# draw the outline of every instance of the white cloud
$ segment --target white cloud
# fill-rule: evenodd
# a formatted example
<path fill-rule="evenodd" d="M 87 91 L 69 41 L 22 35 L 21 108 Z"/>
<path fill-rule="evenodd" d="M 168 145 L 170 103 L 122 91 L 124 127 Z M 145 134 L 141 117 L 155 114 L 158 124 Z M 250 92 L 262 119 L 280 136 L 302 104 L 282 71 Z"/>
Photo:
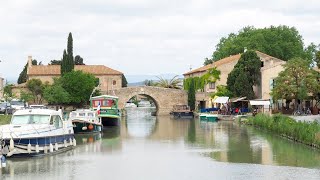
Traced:
<path fill-rule="evenodd" d="M 147 0 L 116 0 L 110 1 L 98 0 L 84 1 L 86 0 L 70 1 L 59 0 L 54 1 L 31 0 L 27 1 L 17 0 L 5 0 L 0 2 L 0 20 L 1 24 L 0 37 L 0 59 L 4 62 L 0 62 L 0 73 L 6 77 L 17 77 L 26 62 L 27 56 L 32 54 L 35 59 L 48 63 L 51 59 L 61 59 L 63 48 L 66 48 L 68 32 L 72 32 L 74 40 L 74 54 L 80 54 L 87 64 L 102 64 L 121 71 L 127 74 L 149 74 L 172 73 L 181 74 L 188 71 L 190 65 L 195 68 L 201 66 L 205 57 L 211 56 L 215 46 L 220 38 L 232 32 L 236 32 L 244 26 L 251 25 L 258 27 L 266 27 L 272 25 L 284 25 L 295 26 L 303 36 L 307 45 L 311 42 L 320 43 L 320 37 L 318 31 L 320 27 L 319 14 L 320 1 L 312 0 L 306 2 L 295 0 L 283 0 L 255 1 L 241 0 L 223 1 L 201 0 L 172 1 L 166 0 L 153 1 Z"/>

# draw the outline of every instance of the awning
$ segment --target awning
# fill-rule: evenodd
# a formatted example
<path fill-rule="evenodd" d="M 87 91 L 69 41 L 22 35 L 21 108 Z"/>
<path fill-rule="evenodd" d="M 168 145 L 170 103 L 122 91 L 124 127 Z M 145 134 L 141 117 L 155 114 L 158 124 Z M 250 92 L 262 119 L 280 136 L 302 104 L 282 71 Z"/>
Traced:
<path fill-rule="evenodd" d="M 257 105 L 260 106 L 258 105 L 263 106 L 270 106 L 270 101 L 268 100 L 250 100 L 250 104 L 253 105 Z"/>
<path fill-rule="evenodd" d="M 228 102 L 229 98 L 230 97 L 218 97 L 212 102 L 217 103 L 223 103 L 223 104 Z"/>
<path fill-rule="evenodd" d="M 235 98 L 230 99 L 231 103 L 232 102 L 245 101 L 243 100 L 247 101 L 249 100 L 244 100 L 247 98 L 245 97 L 237 97 Z"/>

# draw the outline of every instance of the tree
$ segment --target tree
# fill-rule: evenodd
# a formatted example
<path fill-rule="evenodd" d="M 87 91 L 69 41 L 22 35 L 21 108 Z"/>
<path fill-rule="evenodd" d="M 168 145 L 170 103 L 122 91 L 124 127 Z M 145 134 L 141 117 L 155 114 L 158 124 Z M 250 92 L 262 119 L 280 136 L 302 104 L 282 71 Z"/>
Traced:
<path fill-rule="evenodd" d="M 125 78 L 124 74 L 122 74 L 122 87 L 127 87 L 128 82 L 127 81 L 126 76 Z"/>
<path fill-rule="evenodd" d="M 190 108 L 190 110 L 195 110 L 195 101 L 196 103 L 195 94 L 196 90 L 195 89 L 195 84 L 194 79 L 190 79 L 190 83 L 187 91 L 188 93 L 188 105 Z"/>
<path fill-rule="evenodd" d="M 19 75 L 17 82 L 19 84 L 25 83 L 27 80 L 27 72 L 28 64 L 27 62 L 23 69 L 21 73 Z M 35 59 L 33 60 L 32 61 L 32 65 L 38 65 L 37 60 Z M 40 66 L 41 61 L 39 64 Z"/>
<path fill-rule="evenodd" d="M 83 59 L 80 55 L 76 55 L 74 59 L 75 66 L 76 65 L 85 65 L 83 61 Z"/>
<path fill-rule="evenodd" d="M 88 101 L 93 90 L 96 86 L 96 78 L 92 74 L 81 72 L 83 71 L 70 71 L 72 72 L 65 73 L 61 78 L 61 82 L 62 86 L 65 90 L 70 96 L 70 100 L 69 103 L 75 105 L 82 105 L 86 103 Z"/>
<path fill-rule="evenodd" d="M 42 104 L 43 92 L 46 85 L 42 83 L 43 82 L 39 79 L 32 79 L 26 82 L 28 83 L 26 85 L 28 89 L 31 93 L 32 94 L 34 103 L 38 104 Z"/>
<path fill-rule="evenodd" d="M 315 61 L 318 68 L 320 68 L 320 51 L 317 51 L 315 54 Z"/>
<path fill-rule="evenodd" d="M 31 93 L 27 92 L 21 90 L 20 93 L 20 100 L 22 100 L 24 102 L 28 102 L 34 99 L 33 95 Z"/>
<path fill-rule="evenodd" d="M 208 65 L 213 63 L 213 60 L 211 59 L 205 58 L 204 61 L 204 65 L 203 63 L 204 67 L 206 65 Z"/>
<path fill-rule="evenodd" d="M 156 83 L 156 87 L 157 86 L 161 87 L 166 88 L 181 89 L 182 85 L 181 87 L 182 82 L 181 81 L 178 77 L 178 75 L 175 76 L 171 79 L 170 80 L 162 78 L 163 77 L 156 77 L 160 80 Z"/>
<path fill-rule="evenodd" d="M 46 99 L 49 104 L 66 104 L 70 102 L 70 96 L 68 92 L 63 88 L 60 80 L 58 79 L 54 79 L 54 83 L 52 85 L 48 86 L 44 89 L 44 95 L 43 93 L 44 99 Z"/>
<path fill-rule="evenodd" d="M 300 58 L 293 58 L 287 62 L 284 66 L 284 71 L 280 72 L 277 78 L 275 78 L 274 87 L 271 94 L 275 100 L 282 99 L 290 100 L 295 99 L 295 110 L 298 106 L 298 100 L 302 100 L 307 99 L 309 94 L 317 95 L 320 91 L 320 86 L 318 82 L 318 74 L 314 70 L 310 69 L 307 61 Z"/>
<path fill-rule="evenodd" d="M 217 89 L 216 92 L 212 93 L 211 96 L 212 98 L 216 96 L 224 96 L 231 97 L 233 96 L 232 92 L 229 91 L 226 86 L 222 85 L 219 85 L 215 88 Z"/>
<path fill-rule="evenodd" d="M 149 80 L 147 79 L 143 82 L 145 86 L 156 86 L 156 84 L 153 80 Z"/>
<path fill-rule="evenodd" d="M 62 61 L 63 60 L 51 60 L 49 64 L 47 65 L 61 65 Z"/>
<path fill-rule="evenodd" d="M 12 89 L 14 85 L 12 84 L 6 84 L 3 90 L 3 94 L 5 98 L 6 101 L 9 101 L 7 100 L 13 97 L 13 94 Z"/>
<path fill-rule="evenodd" d="M 70 32 L 68 37 L 67 48 L 67 52 L 65 49 L 63 52 L 63 56 L 61 64 L 61 75 L 64 75 L 65 73 L 70 72 L 74 69 L 74 65 L 73 52 L 73 40 L 71 32 Z"/>
<path fill-rule="evenodd" d="M 249 49 L 257 50 L 286 61 L 294 57 L 300 57 L 309 60 L 308 58 L 312 57 L 311 53 L 309 48 L 304 49 L 304 45 L 302 37 L 299 33 L 294 27 L 282 26 L 274 27 L 276 26 L 271 26 L 267 28 L 257 29 L 251 26 L 247 26 L 240 30 L 237 34 L 233 33 L 229 34 L 228 37 L 222 37 L 219 42 L 216 46 L 216 49 L 213 53 L 212 58 L 214 61 L 233 55 L 238 54 L 243 52 L 245 47 Z"/>
<path fill-rule="evenodd" d="M 238 96 L 245 96 L 249 99 L 250 99 L 254 98 L 254 94 L 252 86 L 256 85 L 260 85 L 261 73 L 260 74 L 261 63 L 260 59 L 257 55 L 255 51 L 249 50 L 242 54 L 239 60 L 232 71 L 229 74 L 227 80 L 227 87 L 228 89 L 233 95 Z M 241 87 L 241 83 L 246 83 L 242 85 L 247 88 L 242 88 Z M 245 91 L 241 90 L 245 89 Z"/>

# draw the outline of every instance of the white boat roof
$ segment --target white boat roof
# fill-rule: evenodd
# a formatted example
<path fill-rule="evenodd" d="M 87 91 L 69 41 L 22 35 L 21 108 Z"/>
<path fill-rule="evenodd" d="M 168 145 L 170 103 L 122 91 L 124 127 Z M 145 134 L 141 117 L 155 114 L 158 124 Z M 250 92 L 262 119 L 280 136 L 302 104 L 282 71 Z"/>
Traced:
<path fill-rule="evenodd" d="M 101 95 L 99 96 L 91 97 L 91 99 L 95 99 L 104 98 L 111 98 L 118 99 L 118 97 L 117 96 L 105 95 Z"/>
<path fill-rule="evenodd" d="M 19 110 L 14 113 L 13 115 L 26 115 L 35 114 L 50 115 L 57 115 L 61 116 L 62 114 L 62 112 L 61 111 L 57 111 L 49 109 L 22 109 L 24 110 Z"/>
<path fill-rule="evenodd" d="M 88 109 L 78 109 L 74 111 L 69 112 L 71 113 L 74 112 L 76 113 L 81 112 L 90 112 L 95 113 L 96 111 Z"/>

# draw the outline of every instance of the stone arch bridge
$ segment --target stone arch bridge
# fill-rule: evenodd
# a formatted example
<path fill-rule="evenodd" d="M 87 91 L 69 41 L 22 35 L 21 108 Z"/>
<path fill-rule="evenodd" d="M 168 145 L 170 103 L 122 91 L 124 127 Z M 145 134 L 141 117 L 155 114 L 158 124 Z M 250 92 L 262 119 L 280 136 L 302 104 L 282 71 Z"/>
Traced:
<path fill-rule="evenodd" d="M 157 115 L 168 115 L 172 109 L 173 105 L 180 104 L 187 104 L 187 95 L 186 91 L 178 89 L 165 88 L 150 86 L 140 86 L 136 87 L 127 87 L 115 90 L 113 90 L 107 94 L 114 95 L 120 98 L 118 104 L 120 109 L 124 109 L 127 101 L 131 99 L 133 97 L 137 95 L 142 95 L 148 97 L 150 97 L 154 102 L 156 106 L 157 110 Z"/>

